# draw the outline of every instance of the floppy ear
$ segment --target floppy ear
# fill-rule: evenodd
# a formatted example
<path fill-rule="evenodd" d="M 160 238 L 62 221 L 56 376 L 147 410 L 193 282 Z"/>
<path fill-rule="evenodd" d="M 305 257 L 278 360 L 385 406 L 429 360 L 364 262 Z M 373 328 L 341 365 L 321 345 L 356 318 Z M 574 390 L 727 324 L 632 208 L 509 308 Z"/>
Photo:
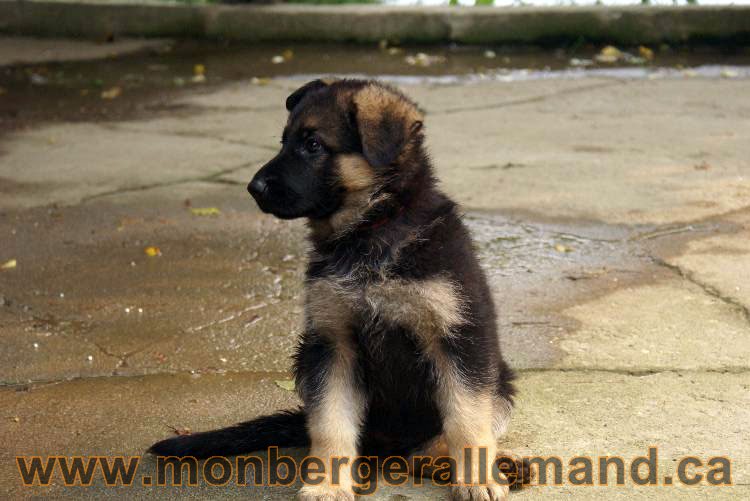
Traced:
<path fill-rule="evenodd" d="M 374 84 L 370 84 L 355 93 L 353 100 L 353 111 L 361 142 L 364 156 L 370 164 L 376 167 L 384 167 L 393 163 L 411 139 L 420 132 L 423 122 L 423 115 L 412 101 L 396 90 Z"/>
<path fill-rule="evenodd" d="M 311 91 L 325 87 L 329 84 L 320 79 L 317 79 L 307 83 L 288 96 L 286 100 L 286 109 L 291 112 L 304 97 L 306 95 Z"/>

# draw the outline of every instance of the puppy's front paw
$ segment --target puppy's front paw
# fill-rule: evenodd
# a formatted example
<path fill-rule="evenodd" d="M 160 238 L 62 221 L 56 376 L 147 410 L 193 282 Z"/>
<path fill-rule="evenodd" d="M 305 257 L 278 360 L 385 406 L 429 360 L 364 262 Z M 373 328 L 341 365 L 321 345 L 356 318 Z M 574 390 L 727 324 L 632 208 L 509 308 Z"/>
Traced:
<path fill-rule="evenodd" d="M 298 492 L 297 499 L 300 501 L 354 501 L 355 497 L 353 492 L 349 489 L 344 488 L 339 486 L 323 485 L 314 486 L 306 485 Z"/>
<path fill-rule="evenodd" d="M 497 485 L 492 485 L 483 486 L 461 485 L 451 487 L 451 501 L 502 501 L 506 500 L 509 492 L 508 486 Z"/>

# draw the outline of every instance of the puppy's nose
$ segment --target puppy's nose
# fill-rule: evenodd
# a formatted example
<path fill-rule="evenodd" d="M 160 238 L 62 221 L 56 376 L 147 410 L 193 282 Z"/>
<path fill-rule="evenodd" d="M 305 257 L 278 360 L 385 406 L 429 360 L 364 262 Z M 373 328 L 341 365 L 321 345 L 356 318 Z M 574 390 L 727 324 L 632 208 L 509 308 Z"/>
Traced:
<path fill-rule="evenodd" d="M 247 188 L 250 194 L 256 199 L 263 198 L 265 194 L 268 189 L 268 185 L 266 179 L 260 176 L 256 176 L 249 184 Z"/>

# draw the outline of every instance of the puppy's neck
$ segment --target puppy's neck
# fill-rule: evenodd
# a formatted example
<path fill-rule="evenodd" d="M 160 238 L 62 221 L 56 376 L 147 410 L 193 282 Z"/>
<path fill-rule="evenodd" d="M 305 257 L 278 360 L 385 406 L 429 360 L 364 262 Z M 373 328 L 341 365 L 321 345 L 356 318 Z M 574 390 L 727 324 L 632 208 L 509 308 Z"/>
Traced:
<path fill-rule="evenodd" d="M 311 257 L 311 272 L 315 275 L 359 277 L 368 281 L 386 275 L 391 267 L 397 265 L 405 248 L 420 243 L 427 232 L 442 220 L 443 216 L 454 207 L 453 203 L 437 190 L 434 180 L 431 175 L 407 186 L 402 192 L 387 192 L 380 202 L 370 205 L 357 221 L 343 231 L 335 232 L 329 220 L 309 221 L 312 250 Z"/>
<path fill-rule="evenodd" d="M 376 236 L 381 237 L 389 225 L 410 212 L 410 207 L 427 208 L 436 190 L 436 183 L 429 160 L 423 155 L 417 155 L 406 163 L 412 165 L 411 169 L 401 166 L 395 168 L 396 175 L 386 175 L 384 180 L 370 184 L 361 189 L 346 192 L 340 207 L 326 219 L 309 219 L 310 237 L 314 245 L 325 246 L 353 236 L 364 237 Z"/>

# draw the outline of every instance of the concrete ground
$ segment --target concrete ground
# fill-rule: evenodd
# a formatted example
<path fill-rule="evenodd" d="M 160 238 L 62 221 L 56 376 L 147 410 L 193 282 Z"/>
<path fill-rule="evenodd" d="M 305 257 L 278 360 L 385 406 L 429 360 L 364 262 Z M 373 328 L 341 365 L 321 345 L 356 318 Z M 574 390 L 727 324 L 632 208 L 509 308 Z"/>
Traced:
<path fill-rule="evenodd" d="M 462 204 L 492 284 L 500 314 L 500 333 L 506 356 L 519 373 L 517 409 L 503 446 L 520 454 L 561 457 L 617 455 L 630 459 L 658 446 L 660 486 L 533 487 L 512 495 L 512 499 L 579 497 L 583 499 L 750 499 L 750 168 L 750 96 L 747 79 L 656 79 L 650 80 L 588 79 L 403 86 L 427 111 L 428 143 L 445 190 Z M 275 152 L 284 118 L 283 99 L 301 82 L 279 79 L 260 85 L 244 81 L 175 97 L 167 112 L 119 120 L 44 124 L 18 130 L 0 137 L 0 266 L 0 424 L 0 497 L 236 498 L 287 499 L 294 489 L 236 487 L 117 487 L 64 487 L 58 477 L 48 487 L 22 487 L 13 457 L 20 455 L 140 455 L 154 441 L 184 429 L 196 431 L 227 425 L 299 403 L 286 384 L 300 320 L 300 282 L 304 265 L 303 222 L 280 222 L 260 213 L 244 189 L 254 171 Z M 661 478 L 674 475 L 678 459 L 687 456 L 731 458 L 733 487 L 665 486 Z M 433 488 L 381 488 L 374 499 L 437 499 L 446 492 Z M 153 471 L 153 459 L 144 458 L 141 471 Z"/>

